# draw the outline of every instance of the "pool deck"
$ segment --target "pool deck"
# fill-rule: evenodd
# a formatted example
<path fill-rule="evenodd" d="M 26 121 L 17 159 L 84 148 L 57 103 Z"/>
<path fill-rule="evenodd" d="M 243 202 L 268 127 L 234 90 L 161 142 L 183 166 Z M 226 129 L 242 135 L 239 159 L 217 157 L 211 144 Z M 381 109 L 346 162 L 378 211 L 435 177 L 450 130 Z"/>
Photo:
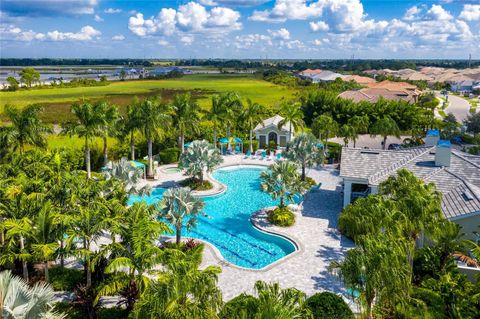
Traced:
<path fill-rule="evenodd" d="M 340 281 L 328 272 L 327 267 L 331 261 L 342 259 L 346 250 L 353 247 L 353 243 L 337 231 L 337 219 L 342 207 L 341 180 L 338 175 L 338 171 L 331 166 L 318 169 L 307 169 L 307 175 L 322 183 L 321 190 L 306 194 L 304 201 L 295 208 L 296 222 L 292 227 L 284 228 L 269 225 L 260 211 L 254 220 L 255 224 L 264 230 L 283 235 L 292 239 L 299 245 L 300 249 L 292 254 L 262 270 L 242 269 L 223 260 L 216 249 L 209 244 L 205 250 L 202 267 L 210 265 L 218 265 L 222 267 L 222 272 L 219 276 L 219 285 L 226 301 L 243 292 L 252 294 L 254 285 L 257 280 L 262 280 L 268 282 L 279 282 L 282 287 L 295 287 L 305 292 L 309 295 L 326 290 L 342 294 L 344 298 L 348 299 L 344 289 Z M 275 161 L 245 159 L 241 156 L 224 156 L 224 163 L 220 166 L 246 165 L 269 166 Z M 164 173 L 161 166 L 158 172 L 159 179 L 149 183 L 153 186 L 168 186 L 174 185 L 180 180 L 186 178 L 182 173 Z M 211 195 L 224 191 L 223 186 L 212 179 L 214 183 L 214 189 L 200 195 Z"/>

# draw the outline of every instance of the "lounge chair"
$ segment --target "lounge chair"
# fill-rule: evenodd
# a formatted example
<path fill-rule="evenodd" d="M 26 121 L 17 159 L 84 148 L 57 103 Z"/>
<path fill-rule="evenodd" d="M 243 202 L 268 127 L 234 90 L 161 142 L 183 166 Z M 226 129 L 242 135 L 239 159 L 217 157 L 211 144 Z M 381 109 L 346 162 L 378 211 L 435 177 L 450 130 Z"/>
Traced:
<path fill-rule="evenodd" d="M 251 151 L 249 150 L 248 150 L 244 157 L 244 159 L 248 159 L 251 155 Z"/>
<path fill-rule="evenodd" d="M 271 154 L 267 156 L 267 161 L 270 161 L 272 158 L 273 157 L 272 152 L 269 153 Z"/>
<path fill-rule="evenodd" d="M 321 182 L 316 185 L 312 187 L 311 187 L 310 191 L 312 192 L 316 192 L 320 191 L 322 184 Z"/>
<path fill-rule="evenodd" d="M 282 156 L 281 153 L 277 153 L 276 156 L 276 161 L 281 161 L 282 160 Z"/>
<path fill-rule="evenodd" d="M 266 157 L 266 151 L 262 151 L 261 156 L 261 160 L 264 160 Z"/>

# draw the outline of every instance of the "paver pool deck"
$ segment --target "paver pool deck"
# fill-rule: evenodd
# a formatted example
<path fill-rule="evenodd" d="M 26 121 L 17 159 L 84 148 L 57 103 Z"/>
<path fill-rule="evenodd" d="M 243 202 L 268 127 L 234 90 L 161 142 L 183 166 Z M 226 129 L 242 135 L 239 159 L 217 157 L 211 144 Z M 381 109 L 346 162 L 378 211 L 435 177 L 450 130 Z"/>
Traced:
<path fill-rule="evenodd" d="M 217 265 L 223 269 L 219 277 L 219 285 L 226 301 L 244 292 L 252 294 L 254 285 L 257 280 L 262 280 L 268 282 L 278 282 L 283 287 L 296 287 L 309 295 L 326 290 L 336 293 L 341 293 L 347 300 L 347 295 L 340 281 L 328 272 L 327 268 L 331 261 L 342 259 L 346 251 L 353 246 L 352 242 L 340 234 L 337 229 L 337 219 L 342 207 L 341 180 L 338 175 L 338 171 L 332 167 L 307 170 L 307 175 L 322 183 L 320 190 L 306 194 L 304 201 L 296 207 L 296 222 L 292 227 L 284 228 L 272 226 L 264 222 L 261 215 L 256 219 L 257 225 L 266 230 L 282 234 L 294 240 L 299 246 L 299 250 L 263 270 L 242 269 L 228 263 L 222 259 L 211 245 L 206 246 L 202 266 Z M 267 166 L 273 164 L 273 161 L 244 159 L 244 156 L 225 156 L 222 166 L 241 165 L 258 165 Z M 158 180 L 150 183 L 154 186 L 159 185 L 166 186 L 174 184 L 178 181 L 185 178 L 181 173 L 166 173 L 160 168 L 158 172 Z M 214 192 L 222 190 L 216 186 Z"/>

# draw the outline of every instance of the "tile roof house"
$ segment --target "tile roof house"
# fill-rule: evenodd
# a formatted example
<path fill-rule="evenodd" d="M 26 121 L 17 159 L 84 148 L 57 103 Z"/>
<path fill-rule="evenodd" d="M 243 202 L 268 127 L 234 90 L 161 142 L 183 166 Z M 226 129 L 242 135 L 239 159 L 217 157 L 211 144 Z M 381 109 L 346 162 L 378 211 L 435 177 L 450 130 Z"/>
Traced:
<path fill-rule="evenodd" d="M 321 72 L 316 74 L 312 76 L 311 77 L 313 83 L 326 82 L 330 82 L 334 81 L 338 78 L 343 78 L 344 75 L 330 71 L 323 71 Z"/>
<path fill-rule="evenodd" d="M 396 150 L 379 150 L 343 148 L 341 156 L 341 168 L 340 175 L 344 180 L 344 207 L 360 196 L 377 193 L 379 184 L 390 176 L 394 175 L 399 169 L 407 169 L 427 183 L 433 182 L 443 195 L 442 200 L 442 211 L 446 218 L 462 226 L 462 231 L 467 238 L 475 239 L 475 232 L 479 232 L 480 218 L 480 156 L 471 155 L 452 149 L 449 141 L 439 141 L 438 137 L 429 140 L 425 146 Z M 359 189 L 358 185 L 365 186 L 365 191 L 360 193 L 352 191 L 352 184 L 354 189 Z M 430 145 L 436 140 L 436 145 Z"/>
<path fill-rule="evenodd" d="M 299 75 L 303 77 L 309 78 L 313 76 L 322 72 L 322 70 L 320 69 L 307 69 L 305 70 L 300 72 Z"/>
<path fill-rule="evenodd" d="M 290 123 L 288 122 L 279 128 L 279 124 L 284 118 L 278 115 L 272 117 L 265 120 L 260 124 L 255 127 L 253 131 L 256 136 L 256 138 L 259 142 L 259 148 L 265 148 L 268 144 L 271 140 L 281 147 L 285 147 L 287 143 L 292 139 L 294 135 L 293 128 L 290 128 Z"/>
<path fill-rule="evenodd" d="M 352 81 L 362 85 L 367 85 L 372 83 L 376 83 L 376 80 L 372 78 L 363 76 L 355 75 L 349 75 L 343 77 L 343 81 L 350 82 L 348 81 Z"/>
<path fill-rule="evenodd" d="M 350 99 L 356 102 L 364 101 L 375 102 L 379 100 L 382 97 L 389 100 L 404 100 L 411 103 L 415 103 L 418 97 L 421 93 L 416 86 L 405 82 L 395 82 L 386 80 L 381 82 L 377 82 L 366 84 L 369 87 L 358 90 L 349 90 L 341 93 L 339 97 L 346 99 Z"/>

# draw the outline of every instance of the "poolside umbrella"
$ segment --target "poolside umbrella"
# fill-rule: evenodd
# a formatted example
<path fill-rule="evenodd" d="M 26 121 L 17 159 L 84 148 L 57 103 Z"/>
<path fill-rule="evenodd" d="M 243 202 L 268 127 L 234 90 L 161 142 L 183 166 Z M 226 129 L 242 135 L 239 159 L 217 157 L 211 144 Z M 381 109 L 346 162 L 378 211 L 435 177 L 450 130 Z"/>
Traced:
<path fill-rule="evenodd" d="M 221 148 L 221 152 L 222 154 L 224 153 L 223 149 L 224 145 L 228 145 L 229 141 L 229 139 L 225 137 L 219 139 L 219 143 Z"/>
<path fill-rule="evenodd" d="M 241 150 L 243 154 L 243 143 L 242 139 L 241 139 L 238 137 L 234 137 L 234 141 L 236 145 L 240 145 L 241 146 Z"/>
<path fill-rule="evenodd" d="M 184 144 L 185 149 L 186 148 L 189 148 L 191 146 L 191 142 L 188 142 Z"/>

